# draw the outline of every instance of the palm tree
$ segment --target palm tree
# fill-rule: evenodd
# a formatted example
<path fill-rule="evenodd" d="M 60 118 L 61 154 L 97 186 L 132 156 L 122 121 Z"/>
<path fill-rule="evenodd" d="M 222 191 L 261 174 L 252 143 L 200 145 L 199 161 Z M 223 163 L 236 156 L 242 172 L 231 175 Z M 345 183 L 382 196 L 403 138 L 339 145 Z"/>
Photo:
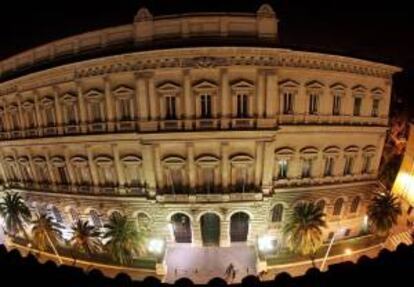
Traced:
<path fill-rule="evenodd" d="M 113 213 L 109 219 L 109 223 L 104 226 L 106 230 L 103 236 L 103 238 L 108 240 L 106 246 L 111 255 L 115 261 L 122 265 L 131 263 L 133 254 L 141 255 L 144 251 L 143 245 L 145 238 L 145 233 L 137 230 L 134 223 L 129 221 L 126 216 L 122 216 L 114 214 Z"/>
<path fill-rule="evenodd" d="M 32 231 L 33 240 L 38 249 L 44 251 L 50 246 L 55 254 L 58 258 L 61 264 L 62 263 L 61 259 L 59 255 L 55 246 L 62 238 L 62 233 L 60 229 L 62 227 L 58 223 L 53 220 L 52 217 L 46 214 L 37 215 L 37 219 L 33 222 L 33 226 Z"/>
<path fill-rule="evenodd" d="M 31 214 L 29 209 L 23 200 L 21 196 L 17 193 L 6 193 L 3 199 L 3 202 L 0 203 L 0 214 L 4 219 L 6 227 L 7 232 L 11 233 L 15 237 L 17 233 L 22 232 L 26 240 L 29 241 L 29 237 L 24 227 L 25 224 L 31 220 Z"/>
<path fill-rule="evenodd" d="M 100 233 L 98 229 L 94 226 L 89 224 L 89 222 L 87 221 L 78 220 L 71 228 L 73 233 L 72 237 L 70 241 L 71 245 L 76 249 L 79 249 L 86 253 L 90 258 L 93 253 L 100 251 L 101 247 L 101 242 L 99 239 Z"/>
<path fill-rule="evenodd" d="M 398 216 L 402 214 L 401 204 L 398 200 L 398 198 L 389 191 L 384 192 L 377 192 L 372 199 L 371 203 L 368 207 L 368 216 L 370 223 L 370 225 L 374 232 L 379 236 L 387 236 L 390 230 L 397 222 Z"/>
<path fill-rule="evenodd" d="M 321 207 L 316 205 L 313 203 L 308 203 L 304 202 L 295 206 L 294 210 L 283 229 L 284 234 L 288 248 L 292 251 L 304 255 L 308 255 L 312 261 L 312 264 L 315 268 L 314 260 L 315 254 L 322 244 L 322 228 L 326 227 L 325 215 Z"/>

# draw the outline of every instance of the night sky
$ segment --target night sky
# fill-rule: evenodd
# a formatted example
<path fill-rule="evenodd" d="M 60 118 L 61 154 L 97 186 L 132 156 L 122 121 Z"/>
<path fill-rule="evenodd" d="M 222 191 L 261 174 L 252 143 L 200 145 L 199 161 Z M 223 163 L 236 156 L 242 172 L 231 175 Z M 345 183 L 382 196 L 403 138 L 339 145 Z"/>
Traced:
<path fill-rule="evenodd" d="M 2 3 L 0 22 L 0 33 L 2 41 L 0 47 L 0 59 L 41 44 L 64 37 L 96 29 L 130 23 L 139 7 L 145 5 L 156 15 L 196 11 L 255 12 L 262 2 L 273 6 L 280 20 L 279 24 L 280 46 L 290 47 L 300 50 L 307 50 L 351 56 L 400 66 L 405 70 L 394 78 L 394 94 L 405 102 L 399 105 L 414 114 L 414 10 L 409 7 L 409 1 L 397 0 L 392 1 L 350 0 L 313 1 L 281 0 L 258 1 L 260 0 L 160 0 L 142 1 L 138 0 L 96 1 L 89 0 L 79 1 L 23 1 L 15 0 Z"/>

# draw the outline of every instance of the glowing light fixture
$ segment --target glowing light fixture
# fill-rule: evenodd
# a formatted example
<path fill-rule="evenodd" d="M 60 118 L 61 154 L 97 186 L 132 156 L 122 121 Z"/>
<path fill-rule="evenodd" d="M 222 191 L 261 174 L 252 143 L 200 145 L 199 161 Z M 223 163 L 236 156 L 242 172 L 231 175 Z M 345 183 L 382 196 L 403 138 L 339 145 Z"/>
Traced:
<path fill-rule="evenodd" d="M 344 255 L 348 255 L 348 256 L 352 254 L 352 249 L 348 248 L 346 248 L 344 253 L 346 254 Z"/>
<path fill-rule="evenodd" d="M 258 249 L 263 252 L 268 252 L 273 250 L 274 248 L 273 241 L 273 237 L 272 237 L 268 235 L 264 235 L 258 238 Z"/>
<path fill-rule="evenodd" d="M 154 238 L 149 241 L 148 247 L 148 251 L 154 254 L 161 254 L 164 248 L 164 240 L 160 239 L 158 239 Z"/>

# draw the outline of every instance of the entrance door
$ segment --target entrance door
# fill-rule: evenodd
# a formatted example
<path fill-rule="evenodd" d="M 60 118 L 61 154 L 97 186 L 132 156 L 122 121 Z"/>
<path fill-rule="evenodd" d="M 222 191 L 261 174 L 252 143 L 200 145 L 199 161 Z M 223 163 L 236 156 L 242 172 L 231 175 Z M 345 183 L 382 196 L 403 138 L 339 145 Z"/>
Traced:
<path fill-rule="evenodd" d="M 249 226 L 249 217 L 246 213 L 242 212 L 237 212 L 231 216 L 231 223 L 230 234 L 231 242 L 242 242 L 247 241 L 248 232 Z"/>
<path fill-rule="evenodd" d="M 191 243 L 192 239 L 191 231 L 190 218 L 186 215 L 181 213 L 177 213 L 172 216 L 171 219 L 175 240 L 178 243 Z"/>
<path fill-rule="evenodd" d="M 207 213 L 202 216 L 200 220 L 202 235 L 203 245 L 206 246 L 217 246 L 219 245 L 220 235 L 220 217 L 213 213 Z"/>

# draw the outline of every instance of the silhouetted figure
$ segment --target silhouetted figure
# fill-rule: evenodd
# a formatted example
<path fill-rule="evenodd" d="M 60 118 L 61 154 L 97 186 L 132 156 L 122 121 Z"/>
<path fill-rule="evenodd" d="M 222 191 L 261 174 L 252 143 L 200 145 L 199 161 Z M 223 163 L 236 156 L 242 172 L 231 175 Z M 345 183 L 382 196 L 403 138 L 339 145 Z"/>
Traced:
<path fill-rule="evenodd" d="M 193 281 L 188 278 L 181 278 L 177 280 L 176 280 L 174 284 L 175 287 L 193 287 L 194 285 Z"/>
<path fill-rule="evenodd" d="M 241 284 L 242 287 L 260 287 L 261 285 L 261 283 L 257 276 L 251 275 L 249 275 L 242 279 Z"/>
<path fill-rule="evenodd" d="M 207 284 L 208 287 L 227 287 L 228 285 L 227 283 L 224 279 L 220 278 L 216 278 L 218 277 L 211 279 Z"/>

